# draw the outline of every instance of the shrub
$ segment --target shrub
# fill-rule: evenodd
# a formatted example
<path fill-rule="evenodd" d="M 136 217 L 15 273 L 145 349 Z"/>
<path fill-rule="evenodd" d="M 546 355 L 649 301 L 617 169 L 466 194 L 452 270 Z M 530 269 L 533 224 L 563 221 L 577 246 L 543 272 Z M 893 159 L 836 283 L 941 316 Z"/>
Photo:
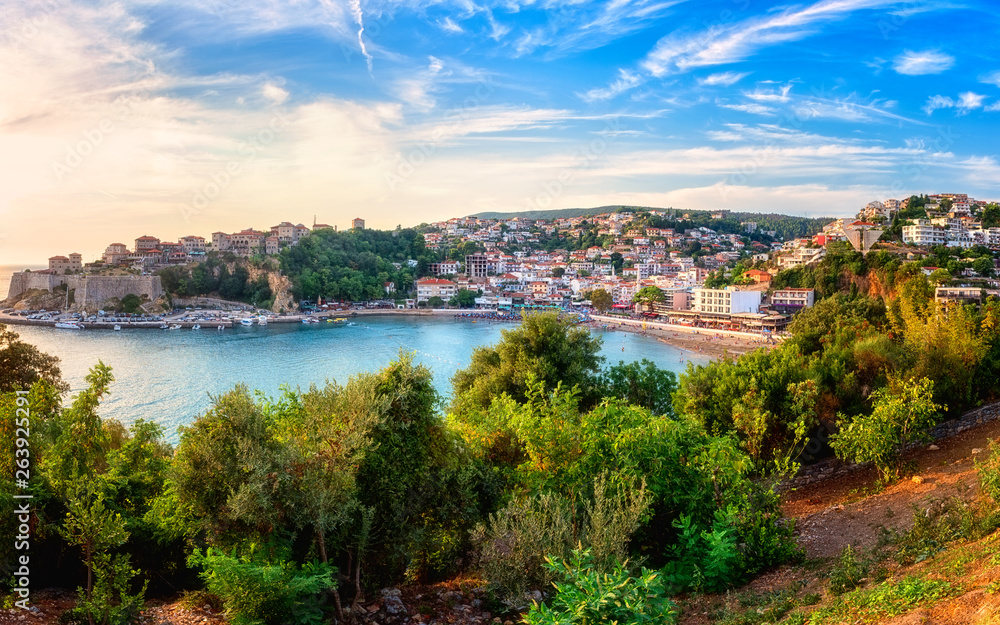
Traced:
<path fill-rule="evenodd" d="M 981 462 L 977 459 L 975 463 L 978 475 L 981 491 L 991 499 L 994 504 L 1000 504 L 1000 446 L 996 442 L 991 440 L 989 446 L 989 453 L 984 461 Z"/>
<path fill-rule="evenodd" d="M 830 591 L 836 596 L 852 590 L 860 585 L 867 572 L 866 564 L 859 560 L 853 547 L 849 543 L 842 551 L 830 573 Z"/>
<path fill-rule="evenodd" d="M 902 382 L 896 393 L 884 388 L 873 392 L 874 408 L 870 415 L 859 416 L 831 438 L 831 445 L 839 458 L 859 462 L 873 462 L 880 473 L 882 482 L 897 478 L 903 469 L 902 453 L 910 443 L 928 440 L 928 431 L 936 423 L 938 411 L 942 407 L 933 402 L 933 382 L 926 378 Z"/>
<path fill-rule="evenodd" d="M 628 544 L 650 504 L 650 496 L 643 485 L 637 488 L 629 484 L 621 485 L 615 494 L 603 474 L 594 483 L 594 498 L 584 504 L 582 512 L 578 513 L 569 500 L 554 494 L 545 494 L 514 502 L 490 517 L 489 527 L 478 527 L 473 540 L 480 543 L 479 560 L 485 577 L 493 587 L 495 595 L 509 605 L 516 607 L 527 589 L 547 587 L 554 579 L 551 569 L 545 566 L 545 557 L 550 556 L 558 560 L 567 557 L 575 546 L 587 548 L 591 565 L 600 573 L 606 572 L 625 559 Z"/>
<path fill-rule="evenodd" d="M 270 561 L 258 552 L 241 557 L 234 557 L 210 548 L 204 554 L 196 549 L 189 559 L 189 565 L 204 567 L 201 575 L 209 591 L 223 600 L 226 613 L 234 625 L 273 625 L 289 623 L 296 625 L 317 625 L 323 621 L 322 605 L 318 597 L 323 592 L 332 588 L 335 569 L 324 563 L 307 563 L 301 567 L 283 560 Z"/>
<path fill-rule="evenodd" d="M 555 592 L 550 606 L 536 602 L 522 620 L 528 625 L 567 625 L 571 624 L 624 623 L 634 624 L 645 623 L 670 624 L 677 621 L 677 611 L 675 605 L 666 595 L 661 574 L 644 568 L 637 576 L 632 576 L 624 563 L 617 564 L 608 572 L 599 572 L 589 551 L 576 549 L 566 561 L 547 557 L 545 568 L 560 581 L 554 582 Z"/>

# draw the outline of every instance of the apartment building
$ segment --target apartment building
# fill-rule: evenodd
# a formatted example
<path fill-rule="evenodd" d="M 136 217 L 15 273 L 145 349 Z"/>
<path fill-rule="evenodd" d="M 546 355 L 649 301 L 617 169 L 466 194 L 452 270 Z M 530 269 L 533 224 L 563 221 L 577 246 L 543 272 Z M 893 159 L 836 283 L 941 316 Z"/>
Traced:
<path fill-rule="evenodd" d="M 452 297 L 457 294 L 458 286 L 455 282 L 449 280 L 437 278 L 424 278 L 416 282 L 417 290 L 417 302 L 426 301 L 435 296 L 447 301 Z"/>
<path fill-rule="evenodd" d="M 922 246 L 944 245 L 946 240 L 944 227 L 933 225 L 930 220 L 918 219 L 911 225 L 903 226 L 902 231 L 902 236 L 904 244 L 910 244 Z"/>
<path fill-rule="evenodd" d="M 53 256 L 48 259 L 48 270 L 54 273 L 63 274 L 74 271 L 80 271 L 82 268 L 82 255 L 78 253 L 72 253 L 67 256 Z"/>
<path fill-rule="evenodd" d="M 813 306 L 815 299 L 815 293 L 814 289 L 795 288 L 788 288 L 774 291 L 771 297 L 771 304 L 778 312 L 785 313 L 794 313 L 806 308 Z"/>
<path fill-rule="evenodd" d="M 487 256 L 482 254 L 474 254 L 472 255 L 467 255 L 465 261 L 465 273 L 471 278 L 486 278 L 489 268 L 489 260 Z"/>
<path fill-rule="evenodd" d="M 135 251 L 137 255 L 150 250 L 158 249 L 160 241 L 158 238 L 146 235 L 143 235 L 135 240 Z"/>
<path fill-rule="evenodd" d="M 724 289 L 696 288 L 692 289 L 693 300 L 691 309 L 696 312 L 720 314 L 755 313 L 759 312 L 762 295 L 760 291 L 743 291 L 731 286 Z"/>
<path fill-rule="evenodd" d="M 206 241 L 203 237 L 191 235 L 179 238 L 179 243 L 182 245 L 185 252 L 190 255 L 203 255 L 206 251 Z"/>
<path fill-rule="evenodd" d="M 103 255 L 104 263 L 110 265 L 116 265 L 128 259 L 130 252 L 124 244 L 118 243 L 111 243 L 106 249 Z"/>

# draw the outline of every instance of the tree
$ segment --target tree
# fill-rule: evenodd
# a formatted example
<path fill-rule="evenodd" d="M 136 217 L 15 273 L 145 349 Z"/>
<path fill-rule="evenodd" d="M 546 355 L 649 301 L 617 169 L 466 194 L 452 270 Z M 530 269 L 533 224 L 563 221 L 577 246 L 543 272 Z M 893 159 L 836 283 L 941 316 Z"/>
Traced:
<path fill-rule="evenodd" d="M 993 258 L 988 256 L 982 256 L 973 260 L 972 267 L 974 271 L 981 276 L 986 277 L 992 277 L 995 272 L 994 268 L 995 266 Z"/>
<path fill-rule="evenodd" d="M 674 414 L 672 403 L 673 395 L 677 387 L 677 376 L 671 371 L 659 368 L 652 362 L 644 358 L 641 362 L 626 363 L 622 361 L 617 365 L 609 368 L 602 377 L 602 396 L 619 398 L 633 405 L 641 406 L 650 410 L 653 414 L 670 416 Z"/>
<path fill-rule="evenodd" d="M 562 278 L 565 274 L 565 269 L 562 267 L 557 267 L 552 270 L 552 273 L 553 277 L 558 278 Z"/>
<path fill-rule="evenodd" d="M 640 304 L 651 310 L 654 303 L 657 303 L 665 301 L 665 296 L 662 291 L 662 290 L 655 286 L 647 286 L 640 289 L 633 297 L 632 302 Z"/>
<path fill-rule="evenodd" d="M 28 390 L 36 381 L 44 380 L 60 390 L 68 390 L 69 386 L 61 380 L 61 373 L 58 366 L 59 358 L 44 353 L 31 344 L 21 341 L 18 334 L 8 329 L 6 325 L 0 324 L 0 392 L 11 392 L 17 390 Z"/>
<path fill-rule="evenodd" d="M 141 312 L 141 300 L 136 294 L 128 294 L 121 299 L 118 309 L 122 312 L 130 314 Z"/>
<path fill-rule="evenodd" d="M 435 308 L 439 308 L 444 305 L 444 301 L 441 297 L 437 296 L 431 296 L 427 301 L 428 306 Z"/>
<path fill-rule="evenodd" d="M 594 309 L 600 312 L 605 312 L 613 306 L 613 298 L 605 289 L 596 289 L 590 293 L 590 297 L 589 298 Z"/>
<path fill-rule="evenodd" d="M 936 423 L 938 412 L 942 407 L 933 401 L 933 382 L 926 378 L 903 381 L 895 389 L 883 388 L 873 393 L 874 407 L 871 414 L 857 417 L 831 438 L 831 445 L 839 458 L 857 462 L 873 462 L 880 473 L 883 483 L 898 477 L 903 469 L 902 453 L 911 442 L 927 441 L 930 428 Z"/>
<path fill-rule="evenodd" d="M 459 289 L 456 295 L 449 300 L 449 305 L 454 307 L 465 308 L 471 308 L 475 306 L 475 300 L 477 296 L 477 293 L 467 289 Z"/>
<path fill-rule="evenodd" d="M 600 365 L 603 359 L 599 355 L 602 339 L 553 312 L 527 313 L 521 325 L 516 328 L 502 331 L 502 340 L 493 347 L 480 347 L 475 349 L 468 367 L 457 372 L 452 379 L 456 407 L 465 402 L 483 408 L 488 407 L 494 398 L 506 393 L 517 401 L 524 401 L 531 379 L 543 382 L 546 388 L 553 389 L 561 382 L 567 388 L 578 385 L 589 401 L 593 399 Z"/>

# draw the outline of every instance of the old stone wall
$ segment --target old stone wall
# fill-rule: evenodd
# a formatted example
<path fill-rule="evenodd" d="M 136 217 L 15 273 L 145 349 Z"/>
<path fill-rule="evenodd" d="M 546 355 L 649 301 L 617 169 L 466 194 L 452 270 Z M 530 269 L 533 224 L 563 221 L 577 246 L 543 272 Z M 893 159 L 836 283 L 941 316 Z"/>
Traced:
<path fill-rule="evenodd" d="M 19 272 L 12 275 L 7 302 L 13 303 L 19 300 L 25 292 L 35 289 L 51 292 L 63 284 L 73 293 L 73 308 L 97 310 L 108 300 L 122 298 L 130 294 L 147 297 L 151 300 L 155 300 L 163 294 L 160 276 L 102 276 L 80 275 L 55 275 L 30 272 Z"/>

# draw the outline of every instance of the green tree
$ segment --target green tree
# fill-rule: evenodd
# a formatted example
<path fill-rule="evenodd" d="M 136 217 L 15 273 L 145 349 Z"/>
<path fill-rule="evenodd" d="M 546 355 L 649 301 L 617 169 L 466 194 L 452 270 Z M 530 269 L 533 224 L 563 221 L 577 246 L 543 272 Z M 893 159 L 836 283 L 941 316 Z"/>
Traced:
<path fill-rule="evenodd" d="M 6 325 L 0 324 L 0 392 L 11 392 L 17 390 L 27 390 L 37 381 L 44 380 L 62 391 L 68 390 L 68 385 L 62 381 L 58 358 L 42 352 L 35 346 L 21 341 L 18 334 L 9 329 Z"/>
<path fill-rule="evenodd" d="M 522 324 L 516 328 L 502 331 L 502 340 L 494 346 L 475 348 L 468 368 L 457 371 L 452 380 L 454 395 L 454 409 L 464 405 L 488 407 L 494 398 L 506 393 L 519 402 L 526 398 L 530 379 L 540 381 L 549 389 L 561 383 L 568 388 L 578 385 L 589 401 L 593 399 L 602 357 L 598 356 L 602 339 L 553 312 L 539 313 L 526 313 Z"/>
<path fill-rule="evenodd" d="M 431 296 L 427 301 L 427 305 L 433 308 L 439 308 L 444 305 L 444 301 L 441 297 L 437 296 Z"/>
<path fill-rule="evenodd" d="M 927 441 L 930 428 L 936 423 L 939 411 L 943 407 L 933 402 L 933 382 L 926 378 L 901 381 L 895 389 L 880 389 L 873 394 L 874 406 L 871 414 L 860 416 L 851 421 L 831 438 L 831 445 L 839 458 L 857 462 L 873 462 L 880 473 L 881 480 L 885 483 L 898 477 L 903 469 L 902 455 L 907 446 L 914 442 Z"/>
<path fill-rule="evenodd" d="M 133 314 L 141 312 L 141 300 L 136 294 L 129 294 L 123 297 L 118 307 L 119 310 L 124 313 Z"/>
<path fill-rule="evenodd" d="M 456 295 L 449 300 L 449 305 L 454 307 L 463 308 L 471 308 L 475 306 L 475 300 L 477 296 L 477 293 L 467 289 L 459 289 Z"/>
<path fill-rule="evenodd" d="M 665 296 L 661 289 L 655 286 L 646 286 L 638 290 L 631 300 L 635 303 L 641 304 L 649 310 L 651 310 L 654 303 L 660 303 L 665 301 Z"/>
<path fill-rule="evenodd" d="M 596 289 L 590 293 L 589 298 L 594 309 L 600 312 L 605 312 L 613 306 L 613 298 L 605 289 Z"/>
<path fill-rule="evenodd" d="M 602 377 L 601 396 L 609 398 L 619 398 L 631 404 L 646 408 L 658 415 L 672 416 L 674 414 L 672 400 L 677 387 L 677 376 L 672 372 L 658 367 L 651 361 L 644 359 L 640 362 L 626 363 L 622 361 L 618 365 L 608 368 Z"/>

